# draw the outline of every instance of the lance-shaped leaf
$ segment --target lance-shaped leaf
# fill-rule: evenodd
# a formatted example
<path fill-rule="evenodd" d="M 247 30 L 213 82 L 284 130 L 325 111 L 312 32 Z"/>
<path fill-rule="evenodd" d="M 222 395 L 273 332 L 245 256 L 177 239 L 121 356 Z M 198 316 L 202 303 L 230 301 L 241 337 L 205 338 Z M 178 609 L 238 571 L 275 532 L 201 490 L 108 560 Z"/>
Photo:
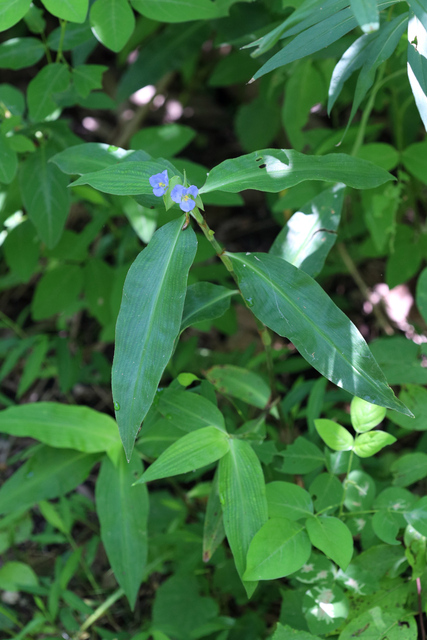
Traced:
<path fill-rule="evenodd" d="M 63 173 L 81 175 L 100 171 L 111 165 L 115 165 L 125 158 L 135 153 L 133 150 L 126 150 L 101 143 L 84 143 L 84 144 L 72 146 L 67 148 L 53 156 L 49 161 L 54 163 L 60 168 Z M 147 161 L 150 158 L 147 153 Z"/>
<path fill-rule="evenodd" d="M 151 405 L 163 372 L 171 356 L 175 340 L 179 332 L 189 270 L 195 255 L 197 244 L 196 236 L 191 228 L 182 231 L 183 216 L 158 229 L 148 247 L 141 252 L 129 270 L 124 286 L 122 302 L 116 326 L 116 341 L 112 375 L 112 386 L 117 420 L 126 455 L 130 459 L 136 435 L 145 416 Z"/>
<path fill-rule="evenodd" d="M 378 11 L 377 0 L 350 0 L 351 8 L 356 18 L 359 25 L 365 33 L 370 33 L 379 29 L 379 15 Z"/>
<path fill-rule="evenodd" d="M 415 16 L 411 13 L 408 25 L 408 77 L 417 107 L 427 131 L 427 12 L 424 8 L 424 21 L 421 20 L 420 13 Z"/>
<path fill-rule="evenodd" d="M 208 562 L 211 558 L 215 551 L 222 542 L 225 536 L 222 511 L 219 494 L 219 474 L 217 470 L 214 477 L 206 508 L 206 512 L 204 524 L 203 543 L 203 558 L 204 562 Z"/>
<path fill-rule="evenodd" d="M 328 93 L 328 102 L 327 109 L 329 115 L 334 104 L 339 95 L 346 80 L 351 76 L 353 72 L 360 68 L 365 62 L 368 56 L 369 50 L 369 46 L 372 41 L 372 36 L 365 34 L 360 37 L 347 49 L 338 62 L 335 67 L 331 78 Z"/>
<path fill-rule="evenodd" d="M 229 438 L 228 434 L 214 427 L 206 427 L 187 434 L 174 443 L 163 452 L 159 457 L 139 479 L 136 484 L 190 472 L 208 465 L 224 456 L 229 450 Z"/>
<path fill-rule="evenodd" d="M 147 489 L 144 485 L 132 486 L 136 475 L 140 475 L 143 470 L 141 461 L 135 451 L 128 465 L 122 450 L 116 467 L 106 456 L 102 463 L 96 486 L 96 508 L 101 527 L 101 538 L 111 566 L 118 582 L 125 592 L 132 610 L 134 607 L 138 591 L 144 575 L 147 556 L 147 522 L 149 506 Z"/>
<path fill-rule="evenodd" d="M 325 377 L 351 393 L 368 401 L 410 415 L 410 411 L 396 398 L 358 329 L 332 301 L 319 285 L 310 276 L 280 258 L 266 254 L 233 254 L 229 255 L 244 298 L 252 297 L 253 305 L 251 309 L 255 316 L 278 334 L 291 340 L 304 358 Z"/>
<path fill-rule="evenodd" d="M 311 156 L 303 154 L 291 149 L 265 149 L 225 161 L 212 169 L 208 175 L 206 182 L 199 192 L 201 194 L 216 190 L 234 193 L 247 189 L 261 190 L 267 192 L 278 192 L 296 185 L 307 180 L 319 180 L 329 182 L 341 182 L 354 188 L 362 189 L 373 188 L 393 179 L 388 172 L 374 164 L 345 154 L 332 154 L 321 156 Z"/>
<path fill-rule="evenodd" d="M 230 439 L 230 452 L 221 459 L 219 466 L 219 490 L 223 513 L 224 526 L 229 544 L 232 551 L 237 569 L 249 598 L 257 587 L 257 582 L 243 580 L 243 575 L 246 569 L 246 558 L 250 543 L 257 532 L 268 519 L 268 511 L 264 479 L 260 461 L 249 444 L 241 439 Z"/>
<path fill-rule="evenodd" d="M 68 186 L 77 186 L 87 184 L 102 192 L 117 195 L 126 195 L 153 194 L 153 189 L 149 182 L 149 178 L 154 175 L 163 172 L 166 167 L 170 179 L 175 175 L 182 177 L 180 173 L 167 161 L 160 158 L 155 161 L 134 161 L 130 160 L 109 166 L 99 171 L 84 174 L 78 179 Z"/>
<path fill-rule="evenodd" d="M 207 282 L 198 282 L 188 287 L 185 302 L 180 332 L 181 332 L 196 323 L 208 320 L 212 320 L 222 316 L 229 308 L 231 296 L 236 295 L 237 291 Z"/>
<path fill-rule="evenodd" d="M 321 193 L 295 213 L 277 236 L 270 250 L 270 254 L 279 256 L 314 277 L 322 270 L 326 257 L 336 240 L 343 202 L 344 194 L 344 185 L 339 184 Z"/>
<path fill-rule="evenodd" d="M 352 108 L 346 130 L 347 131 L 356 112 L 374 82 L 376 72 L 379 66 L 391 56 L 407 26 L 408 14 L 404 13 L 383 26 L 371 43 L 368 50 L 368 55 L 366 60 L 359 75 L 356 87 Z"/>

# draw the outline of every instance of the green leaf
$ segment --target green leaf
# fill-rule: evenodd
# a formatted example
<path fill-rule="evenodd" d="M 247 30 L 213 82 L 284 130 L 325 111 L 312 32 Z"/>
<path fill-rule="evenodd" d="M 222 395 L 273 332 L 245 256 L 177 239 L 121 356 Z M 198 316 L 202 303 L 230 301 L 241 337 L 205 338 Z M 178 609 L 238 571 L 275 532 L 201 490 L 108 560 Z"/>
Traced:
<path fill-rule="evenodd" d="M 17 153 L 10 147 L 8 138 L 4 134 L 0 132 L 0 182 L 6 184 L 10 184 L 15 177 L 18 165 Z"/>
<path fill-rule="evenodd" d="M 350 406 L 350 414 L 352 426 L 357 433 L 363 433 L 371 430 L 377 426 L 384 420 L 386 413 L 386 409 L 377 405 L 374 405 L 358 397 L 354 397 Z"/>
<path fill-rule="evenodd" d="M 427 142 L 424 141 L 419 143 L 415 143 L 407 147 L 402 154 L 402 161 L 405 169 L 423 183 L 427 185 Z"/>
<path fill-rule="evenodd" d="M 77 23 L 83 23 L 85 20 L 87 15 L 89 4 L 89 0 L 41 0 L 47 10 L 53 15 L 64 20 Z"/>
<path fill-rule="evenodd" d="M 280 128 L 280 113 L 278 105 L 275 101 L 268 101 L 263 97 L 259 96 L 250 102 L 241 104 L 237 112 L 235 119 L 235 131 L 241 146 L 244 151 L 250 152 L 267 146 L 273 142 Z"/>
<path fill-rule="evenodd" d="M 213 367 L 206 372 L 206 377 L 214 386 L 219 392 L 239 399 L 246 403 L 259 408 L 264 409 L 268 403 L 271 393 L 270 389 L 267 383 L 257 374 L 242 368 L 231 365 L 219 365 Z"/>
<path fill-rule="evenodd" d="M 141 461 L 135 451 L 128 465 L 122 450 L 116 466 L 107 458 L 103 459 L 96 485 L 96 506 L 101 528 L 101 538 L 111 566 L 119 584 L 123 589 L 133 611 L 139 588 L 146 571 L 147 549 L 147 524 L 149 505 L 147 488 L 143 486 L 131 486 L 135 479 L 144 470 Z"/>
<path fill-rule="evenodd" d="M 134 152 L 106 144 L 98 143 L 86 143 L 79 145 L 71 146 L 51 157 L 49 161 L 55 163 L 63 173 L 81 175 L 100 171 L 108 166 L 117 164 L 120 161 Z"/>
<path fill-rule="evenodd" d="M 352 620 L 343 630 L 340 635 L 340 640 L 354 640 L 355 636 L 359 640 L 382 640 L 386 638 L 389 640 L 417 640 L 418 636 L 417 624 L 414 616 L 408 615 L 407 610 L 397 607 L 390 607 L 385 610 L 380 606 L 374 606 Z"/>
<path fill-rule="evenodd" d="M 373 341 L 370 345 L 373 355 L 386 375 L 389 384 L 393 385 L 410 384 L 427 384 L 427 371 L 423 365 L 423 360 L 419 346 L 402 336 L 395 336 L 391 338 L 383 338 Z"/>
<path fill-rule="evenodd" d="M 348 128 L 356 112 L 367 93 L 374 83 L 375 75 L 378 67 L 390 57 L 394 51 L 407 25 L 408 14 L 404 13 L 382 26 L 375 36 L 370 44 L 366 61 L 364 63 L 358 78 L 352 107 L 347 126 Z"/>
<path fill-rule="evenodd" d="M 382 431 L 371 431 L 369 432 L 363 433 L 355 439 L 354 452 L 360 457 L 366 458 L 374 455 L 386 446 L 390 445 L 396 442 L 396 438 L 390 434 Z"/>
<path fill-rule="evenodd" d="M 74 186 L 87 184 L 103 192 L 118 195 L 129 195 L 152 194 L 153 190 L 149 182 L 149 178 L 153 175 L 161 172 L 167 167 L 170 180 L 174 175 L 181 176 L 181 174 L 168 163 L 161 159 L 157 159 L 159 160 L 142 162 L 135 161 L 125 162 L 108 167 L 102 170 L 85 174 L 80 178 L 69 185 Z"/>
<path fill-rule="evenodd" d="M 407 384 L 402 390 L 399 396 L 400 400 L 414 413 L 415 420 L 399 414 L 388 412 L 387 417 L 402 428 L 413 431 L 423 431 L 427 430 L 427 422 L 425 418 L 427 414 L 427 389 L 422 386 Z"/>
<path fill-rule="evenodd" d="M 81 452 L 90 453 L 108 451 L 117 446 L 120 441 L 115 421 L 108 415 L 83 406 L 72 406 L 51 402 L 37 402 L 12 407 L 0 412 L 0 432 L 19 437 L 30 437 L 38 440 L 53 447 L 74 449 Z"/>
<path fill-rule="evenodd" d="M 116 326 L 116 343 L 112 374 L 112 388 L 120 434 L 128 459 L 131 454 L 140 425 L 151 405 L 164 370 L 172 354 L 175 340 L 179 332 L 189 269 L 193 261 L 197 245 L 196 236 L 191 228 L 182 231 L 183 215 L 157 230 L 147 248 L 142 251 L 131 266 L 124 285 L 122 302 Z"/>
<path fill-rule="evenodd" d="M 23 282 L 28 282 L 34 273 L 38 264 L 40 249 L 39 243 L 37 241 L 34 225 L 28 220 L 25 220 L 9 231 L 3 245 L 5 260 L 8 266 L 18 277 Z"/>
<path fill-rule="evenodd" d="M 162 22 L 171 22 L 176 23 L 185 22 L 193 20 L 208 20 L 227 16 L 231 6 L 240 0 L 217 0 L 213 3 L 212 0 L 131 0 L 132 6 L 144 16 Z M 252 0 L 242 0 L 249 3 Z"/>
<path fill-rule="evenodd" d="M 160 399 L 157 405 L 157 409 L 160 414 L 170 421 L 173 426 L 178 428 L 185 432 L 189 432 L 194 431 L 203 427 L 212 426 L 225 432 L 225 424 L 223 415 L 215 405 L 204 397 L 195 393 L 173 388 L 161 392 Z"/>
<path fill-rule="evenodd" d="M 222 162 L 211 170 L 203 187 L 198 191 L 201 194 L 216 190 L 234 193 L 247 189 L 252 189 L 270 192 L 278 192 L 308 180 L 319 180 L 329 182 L 341 182 L 354 188 L 363 189 L 372 188 L 394 178 L 391 175 L 379 167 L 369 162 L 355 158 L 349 155 L 336 153 L 322 156 L 308 156 L 293 150 L 264 149 L 259 151 Z"/>
<path fill-rule="evenodd" d="M 355 326 L 333 302 L 316 282 L 301 270 L 276 257 L 265 254 L 228 254 L 238 280 L 243 297 L 253 301 L 252 311 L 258 319 L 277 333 L 291 340 L 304 358 L 325 377 L 346 390 L 373 403 L 388 407 L 409 415 L 409 411 L 394 395 L 388 386 L 384 375 L 372 355 L 365 341 Z"/>
<path fill-rule="evenodd" d="M 370 33 L 379 29 L 380 23 L 377 4 L 377 0 L 350 0 L 351 7 L 359 25 L 365 33 Z"/>
<path fill-rule="evenodd" d="M 152 127 L 145 127 L 139 131 L 131 138 L 130 145 L 131 149 L 142 149 L 149 154 L 155 157 L 163 156 L 166 157 L 172 157 L 181 151 L 193 140 L 196 135 L 195 130 L 187 126 L 176 123 L 171 123 L 160 126 Z"/>
<path fill-rule="evenodd" d="M 254 77 L 255 80 L 279 67 L 280 67 L 305 57 L 317 51 L 326 47 L 336 41 L 357 26 L 357 22 L 350 8 L 347 8 L 337 12 L 323 20 L 317 19 L 315 24 L 297 35 L 294 39 L 266 62 L 257 72 Z M 318 7 L 313 7 L 314 11 L 318 11 Z"/>
<path fill-rule="evenodd" d="M 70 81 L 70 74 L 65 64 L 53 63 L 45 66 L 38 73 L 29 83 L 27 93 L 27 99 L 30 119 L 34 122 L 38 122 L 46 119 L 54 113 L 58 108 L 52 94 L 61 93 L 67 89 Z"/>
<path fill-rule="evenodd" d="M 98 89 L 102 89 L 102 77 L 104 72 L 108 70 L 108 67 L 100 65 L 89 65 L 85 64 L 74 67 L 72 71 L 72 79 L 75 87 L 78 94 L 84 98 L 88 96 L 92 90 Z"/>
<path fill-rule="evenodd" d="M 313 505 L 311 497 L 308 492 L 298 485 L 287 482 L 277 481 L 266 484 L 266 494 L 268 506 L 268 513 L 270 518 L 285 518 L 296 521 L 303 517 L 308 518 L 306 517 L 313 513 Z"/>
<path fill-rule="evenodd" d="M 79 265 L 65 264 L 60 264 L 55 268 L 45 273 L 38 283 L 36 289 L 32 302 L 32 315 L 35 320 L 41 320 L 61 312 L 65 311 L 75 303 L 83 286 L 83 270 Z"/>
<path fill-rule="evenodd" d="M 20 21 L 25 15 L 30 8 L 31 0 L 0 0 L 0 31 L 5 31 Z"/>
<path fill-rule="evenodd" d="M 325 462 L 325 457 L 319 448 L 314 444 L 308 440 L 302 437 L 298 437 L 292 444 L 287 446 L 284 456 L 282 471 L 287 474 L 305 474 L 324 466 Z"/>
<path fill-rule="evenodd" d="M 336 476 L 331 473 L 323 473 L 318 475 L 310 485 L 309 487 L 309 491 L 314 501 L 315 511 L 324 513 L 326 515 L 330 515 L 335 511 L 336 511 L 343 497 L 343 486 Z"/>
<path fill-rule="evenodd" d="M 374 513 L 372 520 L 372 527 L 375 534 L 379 539 L 390 545 L 400 545 L 401 543 L 396 537 L 400 528 L 399 523 L 396 519 L 395 514 L 385 510 L 381 510 Z"/>
<path fill-rule="evenodd" d="M 286 518 L 272 518 L 265 523 L 255 535 L 250 544 L 247 556 L 247 567 L 243 579 L 248 580 L 270 580 L 285 577 L 299 570 L 307 561 L 311 553 L 311 544 L 305 531 L 304 526 Z"/>
<path fill-rule="evenodd" d="M 349 604 L 347 599 L 342 590 L 336 584 L 331 583 L 324 585 L 316 585 L 306 592 L 303 599 L 302 609 L 309 628 L 312 633 L 325 634 L 329 634 L 342 625 L 347 617 L 349 612 Z"/>
<path fill-rule="evenodd" d="M 331 188 L 322 192 L 292 216 L 276 238 L 269 252 L 272 255 L 279 256 L 295 266 L 301 269 L 314 278 L 322 269 L 326 258 L 336 240 L 344 197 L 344 185 L 335 185 Z"/>
<path fill-rule="evenodd" d="M 35 64 L 45 55 L 45 48 L 40 40 L 36 38 L 28 37 L 26 38 L 15 38 L 8 40 L 0 45 L 0 68 L 18 70 Z"/>
<path fill-rule="evenodd" d="M 411 510 L 404 513 L 404 517 L 406 521 L 410 524 L 422 535 L 427 537 L 427 496 L 425 496 L 416 502 L 415 506 L 412 507 Z"/>
<path fill-rule="evenodd" d="M 320 640 L 319 636 L 314 636 L 308 632 L 294 629 L 287 625 L 283 625 L 278 622 L 275 633 L 274 633 L 271 640 Z"/>
<path fill-rule="evenodd" d="M 98 258 L 91 258 L 84 267 L 84 290 L 89 309 L 91 313 L 101 324 L 105 326 L 112 320 L 110 303 L 111 289 L 111 283 L 114 278 L 114 270 L 108 263 Z"/>
<path fill-rule="evenodd" d="M 69 194 L 67 190 L 68 178 L 53 164 L 48 163 L 50 150 L 42 146 L 25 160 L 20 173 L 20 183 L 23 202 L 29 218 L 34 225 L 40 238 L 49 248 L 53 248 L 58 242 L 61 236 L 69 210 Z"/>
<path fill-rule="evenodd" d="M 405 455 L 398 459 L 391 465 L 391 469 L 393 476 L 393 486 L 405 487 L 415 483 L 427 476 L 427 454 L 420 452 Z"/>
<path fill-rule="evenodd" d="M 419 20 L 422 24 L 425 30 L 427 31 L 427 12 L 423 0 L 408 0 L 408 4 Z"/>
<path fill-rule="evenodd" d="M 208 562 L 225 537 L 225 533 L 221 506 L 219 494 L 219 474 L 217 470 L 214 477 L 206 508 L 203 537 L 203 558 L 204 562 Z"/>
<path fill-rule="evenodd" d="M 182 319 L 181 324 L 180 333 L 189 327 L 199 322 L 216 319 L 220 317 L 230 308 L 230 297 L 239 293 L 234 290 L 207 282 L 198 282 L 189 286 L 187 290 Z"/>
<path fill-rule="evenodd" d="M 364 64 L 368 57 L 369 49 L 372 39 L 370 35 L 364 34 L 355 41 L 352 44 L 345 52 L 334 68 L 330 82 L 328 93 L 328 103 L 327 108 L 329 116 L 334 105 L 342 90 L 345 81 L 358 69 Z"/>
<path fill-rule="evenodd" d="M 417 306 L 425 322 L 427 323 L 427 268 L 424 268 L 418 278 L 416 288 L 416 300 Z"/>
<path fill-rule="evenodd" d="M 46 446 L 40 446 L 34 455 L 21 466 L 0 488 L 0 515 L 31 507 L 39 501 L 56 498 L 69 492 L 84 481 L 99 458 L 99 454 L 87 454 L 79 451 L 68 449 L 56 449 Z"/>
<path fill-rule="evenodd" d="M 334 517 L 325 516 L 319 517 L 312 517 L 306 520 L 307 531 L 312 544 L 335 562 L 344 571 L 349 564 L 353 554 L 353 539 L 349 529 L 342 521 Z"/>
<path fill-rule="evenodd" d="M 250 543 L 257 532 L 267 520 L 268 515 L 264 479 L 260 462 L 249 443 L 239 439 L 230 439 L 230 452 L 222 458 L 219 464 L 219 492 L 223 513 L 224 525 L 228 541 L 233 555 L 237 569 L 249 598 L 253 593 L 258 583 L 245 581 L 242 577 L 246 569 L 246 558 Z"/>
<path fill-rule="evenodd" d="M 328 419 L 316 419 L 314 422 L 316 429 L 323 441 L 332 449 L 336 451 L 348 451 L 353 448 L 354 440 L 350 433 L 342 426 Z"/>
<path fill-rule="evenodd" d="M 346 481 L 346 488 L 345 505 L 349 511 L 367 511 L 371 506 L 375 496 L 375 483 L 371 476 L 364 472 L 359 470 L 353 470 L 348 475 Z"/>
<path fill-rule="evenodd" d="M 118 53 L 127 43 L 134 30 L 135 24 L 135 19 L 134 14 L 127 0 L 96 0 L 91 7 L 89 17 L 91 27 L 94 34 L 98 41 L 111 50 Z"/>
<path fill-rule="evenodd" d="M 408 27 L 408 47 L 407 51 L 408 61 L 408 77 L 417 108 L 427 131 L 427 12 L 419 6 L 420 12 L 416 11 L 417 17 L 415 17 L 411 11 Z"/>
<path fill-rule="evenodd" d="M 215 427 L 205 427 L 187 434 L 174 443 L 165 451 L 158 458 L 141 477 L 136 484 L 142 483 L 189 472 L 208 465 L 223 457 L 229 450 L 229 436 Z"/>
<path fill-rule="evenodd" d="M 360 147 L 356 156 L 369 161 L 380 166 L 389 172 L 396 167 L 400 160 L 399 152 L 392 146 L 385 143 L 368 143 Z M 386 190 L 382 195 L 390 207 L 390 200 L 392 201 L 397 198 L 394 185 L 390 185 L 387 188 L 393 189 L 390 196 Z M 375 196 L 379 195 L 369 191 Z"/>
<path fill-rule="evenodd" d="M 26 591 L 26 587 L 30 587 L 29 591 L 31 592 L 31 587 L 35 587 L 39 584 L 37 576 L 31 567 L 25 563 L 10 561 L 4 564 L 0 569 L 0 589 L 13 592 Z"/>
<path fill-rule="evenodd" d="M 51 345 L 47 336 L 42 334 L 39 334 L 34 344 L 31 352 L 27 358 L 25 363 L 23 372 L 20 378 L 17 393 L 17 398 L 21 398 L 24 393 L 28 390 L 35 381 L 39 378 L 42 367 L 46 359 L 46 355 Z"/>

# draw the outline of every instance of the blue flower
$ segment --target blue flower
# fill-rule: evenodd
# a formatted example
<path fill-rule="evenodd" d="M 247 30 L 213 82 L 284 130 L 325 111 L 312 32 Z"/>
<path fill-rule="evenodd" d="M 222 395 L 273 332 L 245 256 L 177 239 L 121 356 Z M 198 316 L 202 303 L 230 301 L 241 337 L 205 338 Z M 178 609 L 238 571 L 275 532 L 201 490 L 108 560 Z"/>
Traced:
<path fill-rule="evenodd" d="M 180 205 L 181 210 L 187 213 L 191 211 L 195 208 L 196 204 L 195 200 L 198 194 L 198 188 L 192 184 L 190 187 L 186 188 L 181 185 L 176 185 L 172 190 L 170 195 L 172 200 Z"/>
<path fill-rule="evenodd" d="M 169 184 L 169 180 L 167 170 L 165 170 L 162 172 L 154 175 L 149 178 L 150 185 L 153 187 L 153 194 L 158 197 L 161 197 L 166 191 Z"/>

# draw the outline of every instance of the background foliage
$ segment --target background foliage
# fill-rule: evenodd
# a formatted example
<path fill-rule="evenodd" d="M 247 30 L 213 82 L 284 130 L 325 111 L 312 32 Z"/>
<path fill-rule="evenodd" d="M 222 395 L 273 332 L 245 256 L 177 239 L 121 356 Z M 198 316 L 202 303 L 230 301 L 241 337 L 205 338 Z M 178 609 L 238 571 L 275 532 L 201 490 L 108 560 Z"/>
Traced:
<path fill-rule="evenodd" d="M 427 517 L 426 361 L 427 283 L 426 187 L 427 183 L 427 9 L 421 0 L 59 0 L 0 0 L 0 185 L 1 411 L 0 566 L 0 635 L 5 638 L 61 638 L 114 640 L 233 640 L 424 639 Z M 186 218 L 170 196 L 175 185 L 197 185 L 196 206 Z M 168 171 L 164 197 L 155 197 L 150 178 Z"/>

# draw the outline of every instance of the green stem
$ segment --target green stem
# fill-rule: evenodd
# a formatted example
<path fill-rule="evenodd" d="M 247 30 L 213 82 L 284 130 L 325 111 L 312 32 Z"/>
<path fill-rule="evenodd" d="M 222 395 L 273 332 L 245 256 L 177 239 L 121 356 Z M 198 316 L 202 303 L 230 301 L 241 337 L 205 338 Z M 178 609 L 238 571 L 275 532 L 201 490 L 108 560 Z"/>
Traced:
<path fill-rule="evenodd" d="M 102 604 L 91 614 L 81 626 L 79 630 L 75 636 L 76 640 L 80 638 L 82 633 L 87 629 L 101 617 L 102 617 L 107 610 L 119 599 L 124 595 L 124 590 L 121 588 L 119 588 Z"/>
<path fill-rule="evenodd" d="M 191 213 L 192 217 L 194 218 L 217 255 L 223 263 L 238 287 L 243 300 L 247 308 L 250 310 L 251 306 L 240 291 L 238 279 L 234 271 L 232 263 L 230 259 L 226 254 L 225 250 L 217 241 L 214 236 L 214 231 L 210 229 L 207 223 L 197 207 Z M 277 391 L 273 362 L 272 345 L 271 335 L 268 329 L 262 322 L 255 318 L 258 330 L 266 355 L 266 361 L 273 401 L 280 397 Z M 282 422 L 282 415 L 279 401 L 278 407 L 279 415 Z"/>
<path fill-rule="evenodd" d="M 354 454 L 353 450 L 351 450 L 349 460 L 345 481 L 344 480 L 343 495 L 340 504 L 339 513 L 339 517 L 341 517 L 343 513 L 343 509 L 346 496 L 347 493 L 348 477 L 350 473 Z"/>
<path fill-rule="evenodd" d="M 0 312 L 0 320 L 5 326 L 9 328 L 16 333 L 16 335 L 22 339 L 28 338 L 27 337 L 26 333 L 22 330 L 22 328 L 13 321 L 6 315 L 1 311 Z"/>
<path fill-rule="evenodd" d="M 56 57 L 56 63 L 60 62 L 60 61 L 62 57 L 62 51 L 65 34 L 66 29 L 67 25 L 67 21 L 65 20 L 60 20 L 60 24 L 61 30 L 60 37 L 57 54 Z"/>
<path fill-rule="evenodd" d="M 358 132 L 351 154 L 352 156 L 356 156 L 359 150 L 363 143 L 369 118 L 373 109 L 376 96 L 378 92 L 382 85 L 383 76 L 385 71 L 385 65 L 381 66 L 379 71 L 377 80 L 375 83 L 362 116 Z"/>

